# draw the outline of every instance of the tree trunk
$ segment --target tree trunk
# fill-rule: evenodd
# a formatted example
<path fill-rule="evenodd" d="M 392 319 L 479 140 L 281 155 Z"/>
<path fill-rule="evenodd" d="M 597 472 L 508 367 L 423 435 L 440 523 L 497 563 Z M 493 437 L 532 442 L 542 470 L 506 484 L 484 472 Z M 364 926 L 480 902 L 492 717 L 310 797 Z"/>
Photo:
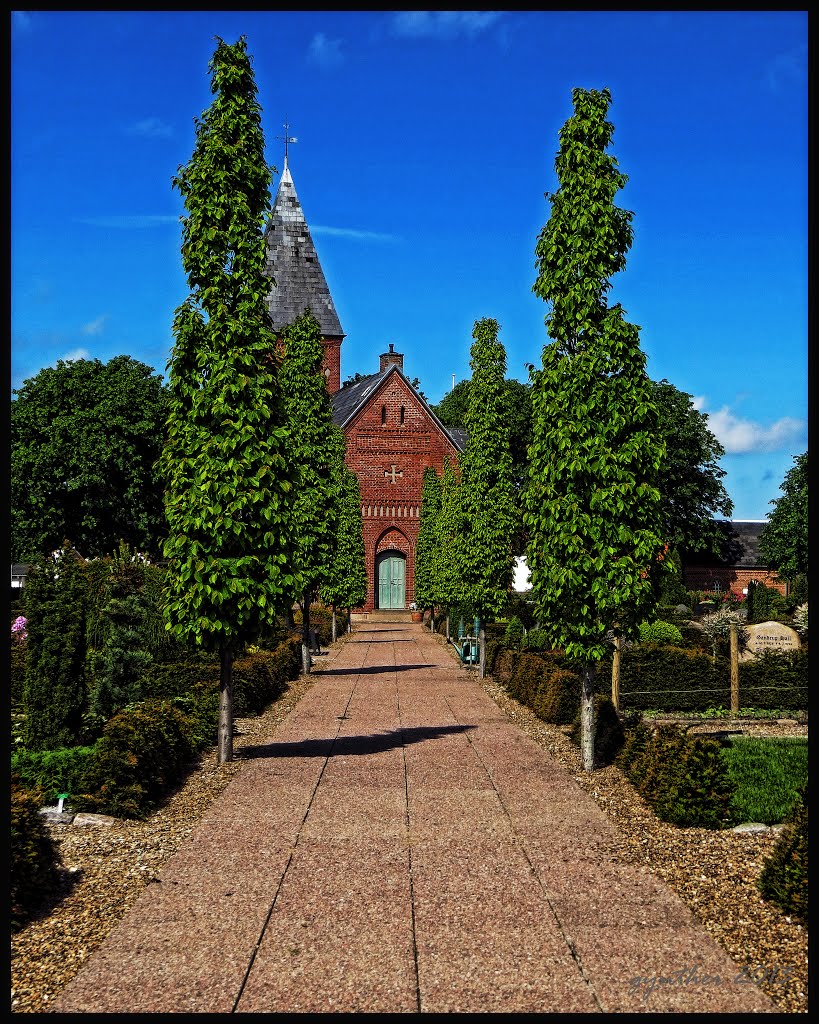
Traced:
<path fill-rule="evenodd" d="M 446 640 L 448 644 L 450 641 L 450 617 L 449 612 L 447 612 L 446 619 Z"/>
<path fill-rule="evenodd" d="M 219 765 L 233 761 L 233 682 L 232 678 L 233 660 L 233 652 L 225 646 L 220 645 L 220 702 L 218 736 L 218 759 Z"/>
<path fill-rule="evenodd" d="M 595 737 L 594 704 L 595 665 L 591 663 L 585 663 L 582 670 L 581 719 L 581 744 L 582 766 L 585 771 L 590 772 L 594 770 L 594 743 Z"/>
<path fill-rule="evenodd" d="M 310 674 L 311 661 L 309 648 L 310 638 L 310 595 L 305 593 L 302 608 L 303 627 L 302 632 L 302 668 L 305 675 Z"/>
<path fill-rule="evenodd" d="M 486 672 L 486 655 L 485 632 L 485 626 L 484 621 L 481 617 L 479 631 L 479 661 L 480 667 L 479 674 L 481 679 L 485 678 Z"/>
<path fill-rule="evenodd" d="M 332 606 L 332 615 L 331 636 L 332 642 L 335 643 L 337 638 L 336 629 L 337 629 L 336 620 L 336 608 L 334 603 Z"/>
<path fill-rule="evenodd" d="M 730 675 L 731 697 L 731 710 L 732 714 L 739 714 L 739 679 L 738 656 L 738 631 L 735 623 L 729 626 L 730 634 Z"/>
<path fill-rule="evenodd" d="M 612 702 L 616 710 L 620 711 L 620 674 L 621 660 L 622 640 L 618 635 L 614 639 L 614 651 L 612 661 Z"/>
<path fill-rule="evenodd" d="M 351 610 L 350 606 L 347 609 L 347 632 L 352 634 Z"/>
<path fill-rule="evenodd" d="M 433 634 L 435 631 L 435 609 L 433 604 L 430 613 L 430 630 Z"/>

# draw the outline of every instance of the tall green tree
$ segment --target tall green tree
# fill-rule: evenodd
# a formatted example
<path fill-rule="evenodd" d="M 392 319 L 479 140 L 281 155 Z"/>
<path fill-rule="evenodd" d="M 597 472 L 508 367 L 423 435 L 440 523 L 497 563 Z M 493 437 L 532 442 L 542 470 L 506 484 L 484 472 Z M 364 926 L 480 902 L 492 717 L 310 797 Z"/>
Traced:
<path fill-rule="evenodd" d="M 310 606 L 326 580 L 336 553 L 341 496 L 339 475 L 335 468 L 344 455 L 343 433 L 333 424 L 331 402 L 323 372 L 323 348 L 320 325 L 310 310 L 306 310 L 281 332 L 285 351 L 280 373 L 285 408 L 290 428 L 292 456 L 301 468 L 301 480 L 292 505 L 292 520 L 297 539 L 297 558 L 303 626 L 303 665 L 305 673 L 310 672 Z"/>
<path fill-rule="evenodd" d="M 435 577 L 439 603 L 446 609 L 448 623 L 451 610 L 461 602 L 460 575 L 458 563 L 458 549 L 461 542 L 463 530 L 460 495 L 460 475 L 457 461 L 446 456 L 443 462 L 440 489 L 440 508 L 437 520 L 437 566 Z M 449 629 L 447 625 L 447 639 L 449 639 Z"/>
<path fill-rule="evenodd" d="M 367 596 L 367 581 L 361 510 L 360 486 L 356 475 L 344 464 L 343 449 L 336 468 L 338 478 L 339 500 L 338 521 L 335 552 L 327 567 L 320 592 L 321 599 L 333 608 L 332 635 L 336 640 L 336 608 L 351 609 L 364 603 Z"/>
<path fill-rule="evenodd" d="M 55 551 L 68 536 L 84 557 L 102 556 L 121 540 L 157 555 L 167 530 L 162 503 L 162 486 L 155 469 L 165 431 L 168 398 L 160 376 L 150 367 L 123 354 L 104 363 L 97 359 L 61 360 L 25 381 L 11 402 L 11 560 L 27 562 L 40 555 Z"/>
<path fill-rule="evenodd" d="M 66 541 L 56 553 L 38 557 L 31 563 L 23 596 L 27 635 L 25 676 L 23 690 L 23 709 L 25 716 L 23 735 L 25 747 L 35 752 L 77 745 L 82 740 L 83 716 L 87 704 L 85 683 L 87 583 L 84 564 L 71 544 Z"/>
<path fill-rule="evenodd" d="M 808 451 L 794 457 L 794 465 L 788 470 L 780 487 L 782 496 L 769 502 L 774 506 L 767 523 L 760 534 L 759 543 L 760 551 L 770 567 L 776 570 L 781 578 L 791 581 L 802 575 L 808 576 Z"/>
<path fill-rule="evenodd" d="M 651 384 L 652 398 L 658 412 L 658 431 L 665 442 L 666 454 L 659 471 L 657 484 L 661 494 L 663 529 L 666 540 L 673 549 L 691 554 L 719 554 L 721 535 L 715 516 L 730 518 L 734 506 L 722 481 L 726 474 L 719 464 L 726 451 L 708 427 L 708 416 L 696 410 L 690 395 L 680 391 L 665 379 Z"/>
<path fill-rule="evenodd" d="M 513 575 L 512 535 L 516 526 L 515 496 L 508 428 L 504 419 L 506 354 L 498 336 L 499 326 L 496 320 L 485 318 L 475 322 L 471 352 L 472 378 L 466 419 L 467 441 L 460 463 L 461 474 L 460 499 L 463 535 L 457 549 L 457 561 L 463 598 L 471 603 L 480 621 L 480 676 L 485 676 L 485 624 L 487 617 L 499 615 L 506 605 Z"/>
<path fill-rule="evenodd" d="M 650 571 L 664 547 L 661 499 L 656 484 L 664 455 L 656 410 L 636 327 L 627 322 L 620 304 L 608 306 L 609 277 L 622 269 L 632 240 L 631 213 L 616 207 L 613 199 L 626 180 L 608 149 L 614 129 L 606 117 L 611 98 L 609 91 L 574 89 L 574 115 L 562 126 L 556 164 L 559 191 L 550 195 L 551 215 L 537 241 L 535 293 L 552 306 L 544 321 L 551 341 L 543 349 L 541 370 L 532 369 L 533 429 L 524 521 L 529 531 L 528 560 L 538 616 L 551 641 L 581 666 L 581 749 L 585 771 L 594 768 L 594 684 L 596 665 L 608 649 L 607 632 L 636 637 L 638 625 L 655 607 Z"/>
<path fill-rule="evenodd" d="M 430 466 L 424 469 L 419 523 L 415 554 L 414 593 L 415 602 L 421 610 L 428 608 L 433 609 L 439 599 L 438 572 L 439 557 L 438 526 L 441 504 L 441 482 L 434 468 Z"/>
<path fill-rule="evenodd" d="M 170 409 L 167 440 L 160 460 L 169 530 L 165 553 L 169 566 L 168 625 L 179 637 L 219 652 L 221 663 L 219 741 L 219 763 L 233 760 L 233 666 L 235 654 L 272 622 L 294 593 L 294 541 L 290 519 L 297 470 L 293 464 L 266 297 L 271 283 L 265 274 L 264 223 L 270 207 L 270 171 L 264 161 L 264 141 L 254 76 L 243 36 L 232 46 L 219 39 L 209 65 L 214 100 L 197 122 L 193 156 L 172 181 L 184 199 L 182 262 L 191 292 L 174 318 L 175 343 L 169 365 Z"/>

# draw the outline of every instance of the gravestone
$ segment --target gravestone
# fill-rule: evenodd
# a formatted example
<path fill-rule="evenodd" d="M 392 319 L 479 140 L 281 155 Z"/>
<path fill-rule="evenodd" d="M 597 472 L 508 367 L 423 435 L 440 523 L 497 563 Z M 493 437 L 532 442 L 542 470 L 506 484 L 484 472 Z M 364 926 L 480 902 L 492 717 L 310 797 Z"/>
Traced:
<path fill-rule="evenodd" d="M 767 651 L 786 652 L 798 649 L 801 645 L 799 637 L 795 630 L 777 621 L 768 621 L 763 623 L 753 624 L 746 627 L 748 637 L 746 648 L 739 660 L 750 660 Z"/>

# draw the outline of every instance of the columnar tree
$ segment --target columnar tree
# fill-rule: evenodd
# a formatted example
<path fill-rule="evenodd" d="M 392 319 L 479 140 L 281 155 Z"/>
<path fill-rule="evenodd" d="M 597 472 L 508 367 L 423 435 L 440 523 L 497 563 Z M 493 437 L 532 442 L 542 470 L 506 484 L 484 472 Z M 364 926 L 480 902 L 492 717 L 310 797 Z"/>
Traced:
<path fill-rule="evenodd" d="M 86 705 L 85 667 L 86 649 L 86 613 L 88 590 L 84 565 L 72 545 L 67 542 L 54 554 L 37 557 L 31 564 L 23 596 L 27 635 L 25 680 L 23 688 L 24 742 L 26 748 L 35 751 L 49 750 L 76 745 L 82 738 L 82 720 Z"/>
<path fill-rule="evenodd" d="M 332 606 L 332 638 L 336 640 L 336 609 L 342 607 L 348 610 L 348 625 L 350 609 L 364 603 L 367 595 L 367 582 L 361 510 L 360 486 L 357 477 L 344 463 L 343 448 L 334 471 L 338 474 L 339 506 L 335 553 L 328 564 L 320 593 L 321 599 Z"/>
<path fill-rule="evenodd" d="M 265 300 L 271 283 L 265 274 L 264 224 L 270 207 L 270 172 L 264 160 L 264 140 L 251 63 L 244 38 L 230 46 L 220 39 L 209 64 L 213 102 L 197 122 L 194 154 L 172 181 L 184 199 L 182 262 L 191 292 L 174 318 L 175 343 L 169 364 L 170 409 L 167 440 L 160 461 L 169 531 L 164 553 L 168 563 L 168 627 L 181 638 L 219 652 L 221 664 L 219 739 L 219 763 L 233 760 L 232 667 L 235 653 L 271 624 L 294 591 L 291 508 L 297 472 L 292 460 L 275 354 L 276 343 Z"/>
<path fill-rule="evenodd" d="M 508 427 L 504 418 L 506 358 L 504 348 L 498 338 L 499 326 L 494 319 L 483 319 L 475 322 L 471 352 L 472 379 L 465 425 L 468 435 L 465 449 L 461 459 L 460 509 L 463 534 L 457 549 L 457 561 L 463 597 L 471 603 L 480 621 L 480 676 L 485 676 L 485 619 L 500 614 L 507 602 L 513 574 L 512 538 L 517 520 Z"/>
<path fill-rule="evenodd" d="M 609 90 L 573 90 L 574 113 L 561 130 L 556 166 L 559 189 L 550 195 L 552 214 L 539 236 L 536 249 L 538 277 L 532 290 L 552 307 L 544 322 L 552 341 L 543 348 L 542 369 L 532 369 L 533 429 L 524 519 L 529 532 L 528 558 L 537 613 L 550 641 L 581 665 L 581 743 L 583 766 L 588 772 L 594 768 L 594 682 L 596 665 L 608 650 L 607 633 L 636 637 L 638 623 L 649 616 L 655 605 L 650 571 L 663 550 L 661 500 L 656 481 L 665 451 L 657 431 L 657 413 L 636 326 L 628 323 L 619 304 L 608 307 L 609 277 L 625 267 L 625 255 L 632 242 L 631 213 L 615 206 L 614 197 L 627 180 L 608 151 L 614 127 L 605 119 L 610 102 Z"/>
<path fill-rule="evenodd" d="M 461 601 L 459 568 L 457 562 L 458 549 L 461 542 L 462 526 L 460 503 L 460 483 L 455 461 L 447 456 L 443 462 L 440 490 L 440 508 L 437 520 L 437 535 L 438 557 L 436 580 L 438 600 L 447 610 L 447 641 L 449 638 L 449 622 L 451 609 Z"/>
<path fill-rule="evenodd" d="M 432 609 L 432 628 L 434 631 L 434 606 L 439 598 L 437 575 L 439 559 L 438 529 L 441 501 L 441 482 L 434 468 L 430 466 L 424 469 L 418 535 L 416 543 L 414 589 L 415 602 L 421 610 L 428 607 Z"/>
<path fill-rule="evenodd" d="M 291 514 L 298 545 L 296 564 L 298 569 L 303 623 L 303 666 L 306 674 L 310 669 L 310 605 L 324 582 L 336 552 L 340 497 L 340 478 L 335 468 L 344 455 L 344 434 L 333 424 L 331 402 L 323 372 L 323 348 L 320 325 L 310 310 L 306 310 L 281 332 L 284 352 L 280 374 L 285 408 L 289 422 L 292 455 L 301 467 L 302 479 L 294 498 Z"/>

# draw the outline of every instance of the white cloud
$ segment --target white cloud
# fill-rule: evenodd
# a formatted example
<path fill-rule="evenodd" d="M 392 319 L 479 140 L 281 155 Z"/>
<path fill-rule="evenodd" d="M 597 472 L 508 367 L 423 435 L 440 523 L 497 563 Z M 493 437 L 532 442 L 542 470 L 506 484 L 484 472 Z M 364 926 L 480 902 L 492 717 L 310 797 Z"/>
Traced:
<path fill-rule="evenodd" d="M 94 320 L 82 326 L 81 330 L 83 334 L 94 336 L 102 334 L 106 323 L 109 318 L 109 314 L 103 314 Z M 84 356 L 80 356 L 79 358 L 84 358 Z"/>
<path fill-rule="evenodd" d="M 81 348 L 77 348 L 59 357 L 55 362 L 55 366 L 57 361 L 61 360 L 65 362 L 80 360 L 90 358 L 90 353 L 87 349 Z"/>
<path fill-rule="evenodd" d="M 77 218 L 77 222 L 95 227 L 118 229 L 138 229 L 149 228 L 171 224 L 178 225 L 180 220 L 179 216 L 173 215 L 114 215 L 98 217 Z"/>
<path fill-rule="evenodd" d="M 311 227 L 311 234 L 348 238 L 356 240 L 382 242 L 391 242 L 397 240 L 395 236 L 388 234 L 356 229 L 330 227 L 318 225 L 315 225 Z"/>
<path fill-rule="evenodd" d="M 395 14 L 392 20 L 392 30 L 395 35 L 407 37 L 423 38 L 451 39 L 460 36 L 472 37 L 492 27 L 502 16 L 502 12 L 496 11 L 403 11 Z"/>
<path fill-rule="evenodd" d="M 340 66 L 344 61 L 344 56 L 341 50 L 341 40 L 328 38 L 324 33 L 320 32 L 315 34 L 309 45 L 308 55 L 312 62 L 324 68 L 330 69 Z"/>
<path fill-rule="evenodd" d="M 172 129 L 170 125 L 158 118 L 154 117 L 149 117 L 132 124 L 127 128 L 128 133 L 148 138 L 169 138 L 172 134 Z"/>
<path fill-rule="evenodd" d="M 783 417 L 768 426 L 737 416 L 726 405 L 714 412 L 705 411 L 705 398 L 698 397 L 693 400 L 694 407 L 707 416 L 709 428 L 728 454 L 738 454 L 754 452 L 765 452 L 784 451 L 802 444 L 806 436 L 807 425 L 804 420 L 791 417 Z"/>

